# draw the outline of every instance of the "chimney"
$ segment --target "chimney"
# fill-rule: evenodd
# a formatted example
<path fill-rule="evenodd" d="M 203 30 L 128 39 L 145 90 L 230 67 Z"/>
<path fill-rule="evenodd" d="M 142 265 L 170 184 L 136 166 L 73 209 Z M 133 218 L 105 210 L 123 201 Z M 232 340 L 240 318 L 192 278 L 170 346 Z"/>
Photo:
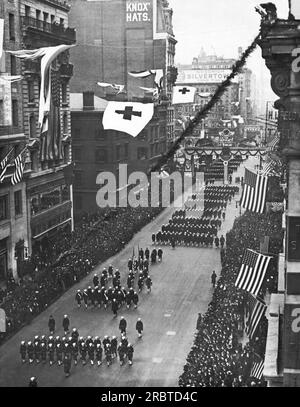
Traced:
<path fill-rule="evenodd" d="M 83 92 L 83 110 L 94 110 L 94 92 L 92 91 L 87 91 Z"/>

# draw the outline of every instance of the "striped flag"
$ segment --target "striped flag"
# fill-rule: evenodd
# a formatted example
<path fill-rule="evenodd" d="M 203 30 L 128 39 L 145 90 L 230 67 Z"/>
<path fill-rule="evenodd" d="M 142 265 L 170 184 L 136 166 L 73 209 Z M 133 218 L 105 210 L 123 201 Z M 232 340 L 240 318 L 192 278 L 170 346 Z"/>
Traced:
<path fill-rule="evenodd" d="M 0 183 L 2 183 L 4 179 L 5 174 L 7 170 L 11 155 L 12 151 L 13 153 L 13 148 L 11 148 L 11 149 L 2 160 L 0 164 L 0 172 L 1 170 L 0 177 Z"/>
<path fill-rule="evenodd" d="M 264 175 L 255 174 L 247 169 L 245 169 L 245 177 L 243 190 L 241 200 L 241 206 L 246 209 L 252 211 L 252 212 L 263 213 L 265 205 L 267 188 L 268 184 L 268 177 Z"/>
<path fill-rule="evenodd" d="M 239 273 L 234 286 L 249 292 L 256 296 L 260 289 L 268 267 L 271 257 L 261 254 L 247 248 L 244 255 Z"/>
<path fill-rule="evenodd" d="M 25 147 L 21 152 L 15 159 L 14 161 L 15 167 L 15 171 L 11 178 L 11 181 L 12 185 L 15 185 L 21 181 L 23 176 L 25 165 L 25 160 L 26 156 L 25 154 L 27 150 L 27 147 Z"/>
<path fill-rule="evenodd" d="M 264 362 L 264 361 L 259 355 L 255 354 L 254 362 L 253 363 L 250 374 L 250 377 L 257 378 L 255 379 L 261 380 L 262 376 L 263 376 Z"/>
<path fill-rule="evenodd" d="M 275 137 L 267 144 L 266 149 L 269 152 L 274 151 L 277 147 L 280 140 L 280 136 L 279 133 L 276 133 Z"/>
<path fill-rule="evenodd" d="M 249 301 L 248 316 L 246 323 L 245 331 L 249 338 L 252 338 L 257 328 L 261 318 L 265 313 L 267 307 L 264 301 L 260 300 L 252 295 L 250 293 L 249 297 Z"/>

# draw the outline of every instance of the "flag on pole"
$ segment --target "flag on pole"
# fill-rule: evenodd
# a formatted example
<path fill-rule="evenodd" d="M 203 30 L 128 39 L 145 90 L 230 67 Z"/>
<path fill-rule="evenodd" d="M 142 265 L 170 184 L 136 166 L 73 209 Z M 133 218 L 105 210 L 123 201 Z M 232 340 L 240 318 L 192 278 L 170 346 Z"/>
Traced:
<path fill-rule="evenodd" d="M 241 200 L 241 206 L 246 209 L 252 211 L 252 212 L 263 213 L 265 205 L 267 189 L 268 185 L 268 177 L 262 174 L 255 174 L 247 169 L 245 169 L 245 177 L 243 190 Z"/>
<path fill-rule="evenodd" d="M 103 116 L 103 126 L 105 130 L 111 129 L 127 133 L 135 137 L 142 131 L 152 118 L 154 113 L 154 107 L 153 103 L 146 104 L 134 102 L 108 102 L 106 109 Z"/>
<path fill-rule="evenodd" d="M 195 87 L 185 86 L 174 86 L 173 89 L 173 104 L 177 104 L 192 103 L 194 102 L 195 92 L 196 94 L 196 89 Z"/>
<path fill-rule="evenodd" d="M 15 159 L 14 161 L 15 167 L 15 171 L 12 176 L 11 179 L 12 186 L 13 185 L 15 185 L 21 181 L 23 176 L 25 165 L 25 159 L 26 157 L 27 145 Z"/>
<path fill-rule="evenodd" d="M 265 314 L 267 307 L 264 301 L 260 300 L 252 295 L 250 293 L 249 298 L 249 308 L 248 317 L 246 323 L 245 331 L 249 338 L 252 338 L 257 328 L 260 321 L 261 317 Z"/>
<path fill-rule="evenodd" d="M 262 376 L 263 376 L 264 362 L 264 361 L 259 355 L 255 354 L 254 361 L 251 369 L 250 376 L 256 379 L 261 380 Z"/>
<path fill-rule="evenodd" d="M 106 87 L 110 87 L 118 93 L 116 94 L 122 93 L 124 91 L 125 87 L 125 85 L 113 84 L 111 83 L 97 82 L 97 85 L 101 87 L 108 88 Z"/>
<path fill-rule="evenodd" d="M 4 158 L 2 160 L 0 166 L 0 172 L 1 170 L 0 177 L 0 183 L 2 183 L 4 179 L 5 174 L 7 170 L 9 162 L 10 162 L 10 158 L 13 151 L 13 148 L 11 148 Z"/>
<path fill-rule="evenodd" d="M 269 256 L 263 255 L 252 250 L 246 248 L 243 258 L 241 267 L 237 278 L 234 286 L 249 292 L 256 296 L 260 289 L 266 273 L 271 257 Z"/>

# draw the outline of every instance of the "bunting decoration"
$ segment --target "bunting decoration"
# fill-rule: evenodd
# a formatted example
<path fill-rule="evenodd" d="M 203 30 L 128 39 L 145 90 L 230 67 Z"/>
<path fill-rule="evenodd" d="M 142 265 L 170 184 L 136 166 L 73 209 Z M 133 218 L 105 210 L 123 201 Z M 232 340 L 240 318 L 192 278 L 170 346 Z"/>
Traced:
<path fill-rule="evenodd" d="M 13 83 L 21 80 L 24 78 L 20 75 L 16 75 L 12 76 L 0 76 L 0 83 L 6 82 Z"/>
<path fill-rule="evenodd" d="M 268 186 L 268 176 L 255 174 L 247 169 L 245 169 L 245 179 L 244 186 L 241 199 L 241 206 L 246 209 L 250 211 L 259 213 L 263 213 L 265 205 L 267 188 Z"/>
<path fill-rule="evenodd" d="M 14 160 L 15 170 L 11 178 L 11 184 L 14 185 L 18 184 L 21 180 L 22 180 L 25 167 L 25 161 L 26 157 L 27 145 L 21 152 Z"/>
<path fill-rule="evenodd" d="M 97 82 L 97 85 L 105 88 L 110 87 L 117 92 L 117 96 L 120 93 L 124 93 L 125 85 L 114 84 L 110 83 L 101 82 Z"/>
<path fill-rule="evenodd" d="M 238 276 L 235 282 L 235 286 L 252 294 L 257 296 L 262 284 L 271 258 L 270 256 L 263 255 L 252 250 L 246 248 Z"/>
<path fill-rule="evenodd" d="M 155 75 L 154 82 L 158 90 L 158 92 L 161 92 L 163 88 L 163 79 L 164 75 L 163 73 L 163 69 L 157 69 L 155 70 L 133 71 L 127 73 L 131 76 L 135 78 L 147 78 L 151 76 L 151 75 Z"/>
<path fill-rule="evenodd" d="M 6 171 L 7 171 L 8 166 L 10 162 L 11 155 L 14 150 L 15 149 L 11 148 L 4 158 L 2 160 L 0 164 L 0 172 L 1 170 L 0 177 L 0 183 L 2 183 L 4 179 Z"/>
<path fill-rule="evenodd" d="M 127 133 L 135 137 L 140 133 L 149 122 L 152 118 L 154 113 L 154 107 L 153 103 L 146 104 L 134 102 L 109 102 L 104 113 L 103 118 L 103 126 L 105 130 L 111 129 Z"/>

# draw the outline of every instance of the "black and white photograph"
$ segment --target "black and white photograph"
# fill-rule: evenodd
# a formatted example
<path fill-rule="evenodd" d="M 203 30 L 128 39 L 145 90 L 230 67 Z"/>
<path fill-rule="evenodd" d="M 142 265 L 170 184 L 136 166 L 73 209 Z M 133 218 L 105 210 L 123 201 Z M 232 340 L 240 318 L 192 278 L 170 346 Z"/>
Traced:
<path fill-rule="evenodd" d="M 249 388 L 300 387 L 300 0 L 195 0 L 0 0 L 0 388 L 74 388 L 74 400 L 86 388 L 93 388 L 95 404 L 119 402 L 123 406 L 150 403 L 201 403 L 206 388 Z M 27 399 L 37 400 L 31 389 Z"/>

